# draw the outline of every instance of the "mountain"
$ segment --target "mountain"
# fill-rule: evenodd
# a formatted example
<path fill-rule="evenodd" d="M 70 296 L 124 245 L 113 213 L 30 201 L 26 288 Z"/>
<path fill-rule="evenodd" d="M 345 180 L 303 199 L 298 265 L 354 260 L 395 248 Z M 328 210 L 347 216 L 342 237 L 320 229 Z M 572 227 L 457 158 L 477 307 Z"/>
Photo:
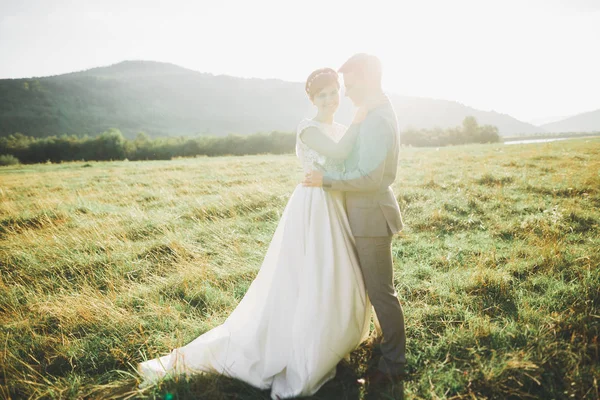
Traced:
<path fill-rule="evenodd" d="M 220 135 L 231 133 L 245 134 L 274 131 L 294 131 L 297 124 L 302 118 L 311 116 L 314 111 L 304 92 L 304 84 L 271 79 L 242 78 L 197 72 L 171 64 L 148 61 L 126 61 L 110 66 L 48 77 L 0 80 L 0 137 L 17 132 L 38 137 L 61 134 L 95 135 L 111 128 L 118 128 L 129 138 L 142 131 L 154 136 L 211 134 Z M 430 128 L 438 126 L 444 128 L 460 125 L 465 116 L 473 115 L 481 125 L 496 125 L 502 135 L 528 134 L 542 131 L 539 127 L 519 121 L 505 114 L 477 110 L 452 101 L 391 95 L 401 128 Z M 351 120 L 352 106 L 345 97 L 335 118 L 344 124 Z"/>
<path fill-rule="evenodd" d="M 542 125 L 551 123 L 559 121 L 567 118 L 571 116 L 567 115 L 564 115 L 566 116 L 554 116 L 542 117 L 531 119 L 527 121 L 526 122 L 530 123 L 536 126 L 542 126 Z"/>
<path fill-rule="evenodd" d="M 484 111 L 475 109 L 453 101 L 414 97 L 392 95 L 391 97 L 397 112 L 399 124 L 401 128 L 413 127 L 416 128 L 433 128 L 437 126 L 444 128 L 453 127 L 460 125 L 465 117 L 470 116 L 474 116 L 480 125 L 492 125 L 498 127 L 500 134 L 505 136 L 537 133 L 544 132 L 541 128 L 518 120 L 506 114 L 498 113 L 494 111 Z"/>
<path fill-rule="evenodd" d="M 564 133 L 565 132 L 600 132 L 600 109 L 597 110 L 583 113 L 559 121 L 542 125 L 543 129 L 548 132 Z"/>

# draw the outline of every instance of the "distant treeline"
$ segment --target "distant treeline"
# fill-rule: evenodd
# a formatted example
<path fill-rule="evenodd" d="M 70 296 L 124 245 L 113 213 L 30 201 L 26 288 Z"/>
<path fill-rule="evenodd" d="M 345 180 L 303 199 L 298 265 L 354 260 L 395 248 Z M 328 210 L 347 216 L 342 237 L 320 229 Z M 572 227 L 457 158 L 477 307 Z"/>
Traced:
<path fill-rule="evenodd" d="M 0 155 L 4 156 L 4 164 L 20 162 L 26 164 L 31 163 L 88 160 L 100 161 L 113 160 L 163 160 L 178 157 L 244 155 L 268 153 L 273 154 L 292 153 L 295 147 L 295 134 L 282 132 L 260 133 L 249 135 L 231 135 L 223 137 L 202 136 L 193 138 L 179 137 L 164 137 L 151 139 L 146 133 L 140 133 L 133 139 L 126 139 L 118 129 L 112 129 L 95 137 L 69 135 L 53 136 L 41 138 L 31 137 L 18 133 L 0 138 Z M 440 146 L 471 143 L 485 143 L 500 141 L 497 128 L 493 126 L 479 126 L 474 117 L 466 117 L 461 127 L 446 129 L 418 130 L 410 129 L 401 132 L 401 145 L 424 146 Z"/>
<path fill-rule="evenodd" d="M 11 155 L 15 157 L 22 163 L 31 163 L 88 160 L 100 161 L 115 160 L 163 160 L 178 157 L 237 155 L 259 154 L 264 153 L 279 154 L 292 152 L 295 145 L 295 135 L 281 132 L 261 133 L 250 135 L 231 135 L 224 137 L 200 137 L 194 138 L 178 137 L 156 138 L 152 139 L 144 133 L 140 133 L 132 140 L 126 139 L 119 130 L 112 129 L 96 137 L 79 137 L 72 135 L 53 136 L 44 138 L 36 138 L 23 135 L 19 133 L 0 138 L 0 155 Z"/>
<path fill-rule="evenodd" d="M 401 132 L 401 143 L 404 145 L 409 145 L 417 147 L 437 147 L 449 145 L 456 145 L 472 143 L 492 143 L 499 142 L 500 138 L 497 127 L 490 125 L 486 125 L 480 126 L 474 117 L 468 116 L 463 121 L 462 126 L 445 129 L 440 128 L 426 129 L 414 129 L 410 128 L 406 129 Z"/>

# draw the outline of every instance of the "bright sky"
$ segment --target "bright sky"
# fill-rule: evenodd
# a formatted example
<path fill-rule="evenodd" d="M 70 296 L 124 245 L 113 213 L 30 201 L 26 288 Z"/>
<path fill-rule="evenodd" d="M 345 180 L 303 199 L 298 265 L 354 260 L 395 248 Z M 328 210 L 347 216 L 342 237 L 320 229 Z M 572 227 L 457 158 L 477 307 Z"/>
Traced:
<path fill-rule="evenodd" d="M 170 62 L 197 71 L 248 77 L 271 78 L 303 82 L 312 70 L 325 66 L 337 68 L 353 53 L 366 52 L 378 55 L 384 63 L 384 89 L 400 94 L 454 100 L 476 108 L 509 114 L 521 120 L 538 122 L 549 117 L 562 117 L 600 108 L 600 0 L 359 0 L 328 1 L 324 0 L 209 0 L 184 1 L 180 0 L 0 0 L 0 79 L 53 75 L 113 64 L 125 60 L 149 60 Z"/>

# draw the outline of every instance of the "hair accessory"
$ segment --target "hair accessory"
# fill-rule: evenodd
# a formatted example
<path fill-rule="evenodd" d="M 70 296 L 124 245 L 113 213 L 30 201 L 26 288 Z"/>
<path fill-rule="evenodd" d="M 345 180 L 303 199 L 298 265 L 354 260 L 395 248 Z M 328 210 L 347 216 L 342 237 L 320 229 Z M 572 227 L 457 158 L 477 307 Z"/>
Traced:
<path fill-rule="evenodd" d="M 306 93 L 308 93 L 310 92 L 310 88 L 314 80 L 318 77 L 324 75 L 333 75 L 333 74 L 337 75 L 338 74 L 334 72 L 336 71 L 329 70 L 325 70 L 323 71 L 318 73 L 313 76 L 307 83 L 305 89 Z"/>

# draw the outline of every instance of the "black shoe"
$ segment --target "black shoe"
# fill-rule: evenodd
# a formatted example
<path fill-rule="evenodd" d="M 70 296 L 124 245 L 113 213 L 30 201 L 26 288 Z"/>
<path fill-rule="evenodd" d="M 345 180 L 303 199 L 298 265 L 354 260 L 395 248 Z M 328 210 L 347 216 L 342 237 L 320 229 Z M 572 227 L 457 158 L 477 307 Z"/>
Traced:
<path fill-rule="evenodd" d="M 378 369 L 367 374 L 363 379 L 370 386 L 380 386 L 399 383 L 405 380 L 408 375 L 404 372 L 392 374 L 388 374 Z"/>

